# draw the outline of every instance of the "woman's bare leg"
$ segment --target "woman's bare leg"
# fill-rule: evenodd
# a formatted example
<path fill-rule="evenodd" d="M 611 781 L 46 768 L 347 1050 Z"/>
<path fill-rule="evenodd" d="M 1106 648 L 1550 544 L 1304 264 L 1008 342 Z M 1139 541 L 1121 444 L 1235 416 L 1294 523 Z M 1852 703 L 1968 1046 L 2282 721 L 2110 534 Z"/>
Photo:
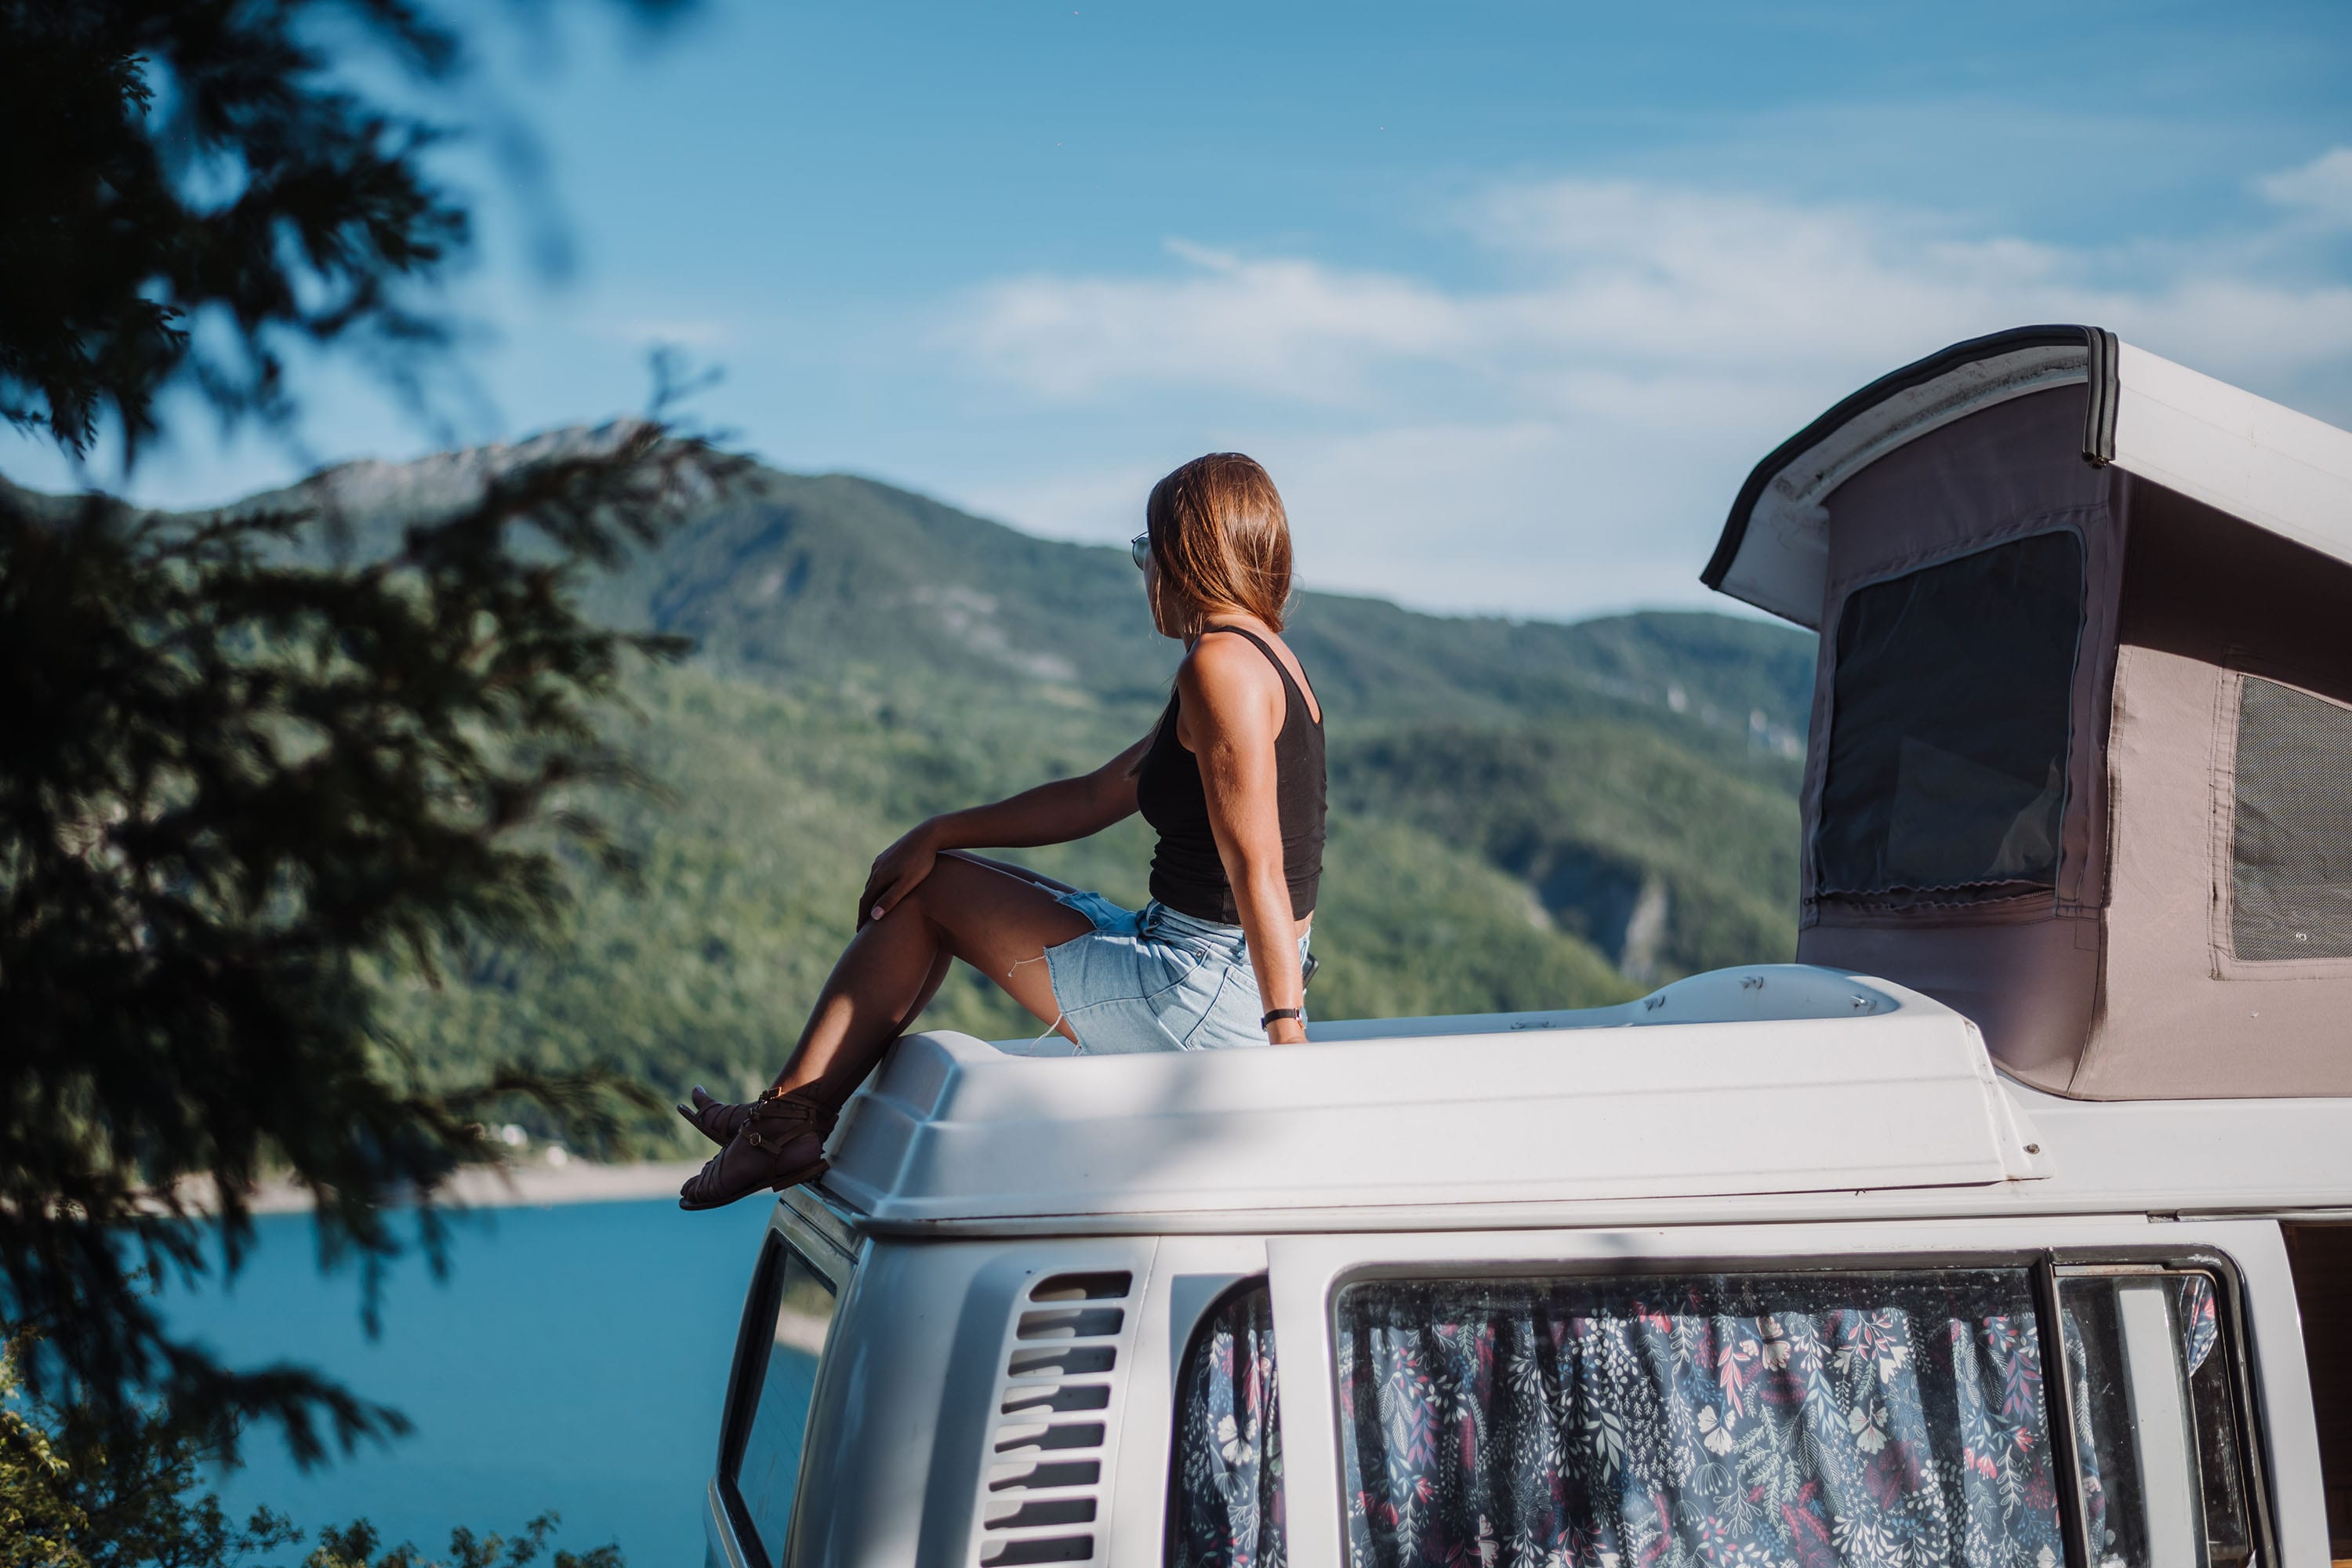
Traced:
<path fill-rule="evenodd" d="M 1034 883 L 1055 894 L 1076 891 L 1073 888 L 1032 868 L 972 854 L 968 851 L 951 850 L 940 852 L 942 858 L 950 857 L 1009 874 Z M 954 955 L 943 949 L 937 960 L 924 986 L 907 1016 L 909 1022 L 920 1017 L 929 1005 L 951 969 Z"/>
<path fill-rule="evenodd" d="M 927 1010 L 944 983 L 952 967 L 953 954 L 942 948 L 935 961 L 915 1001 L 908 1010 L 908 1024 L 919 1019 Z"/>
<path fill-rule="evenodd" d="M 1056 900 L 1052 884 L 1021 869 L 952 854 L 940 856 L 930 875 L 882 919 L 866 924 L 849 943 L 823 988 L 793 1053 L 774 1083 L 779 1091 L 814 1085 L 818 1098 L 834 1106 L 844 1102 L 943 981 L 950 958 L 970 962 L 1040 1019 L 1067 1035 L 1042 959 L 1045 949 L 1090 931 L 1087 918 Z"/>

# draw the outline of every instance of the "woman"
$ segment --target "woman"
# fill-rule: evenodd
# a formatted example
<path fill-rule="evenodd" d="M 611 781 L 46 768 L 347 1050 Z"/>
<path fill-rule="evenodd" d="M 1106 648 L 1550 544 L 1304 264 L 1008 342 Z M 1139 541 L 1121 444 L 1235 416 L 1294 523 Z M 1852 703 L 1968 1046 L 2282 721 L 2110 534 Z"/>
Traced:
<path fill-rule="evenodd" d="M 1187 644 L 1168 706 L 1153 731 L 1094 773 L 924 822 L 881 853 L 861 895 L 857 931 L 825 984 L 791 1058 L 770 1090 L 749 1106 L 718 1102 L 698 1088 L 680 1113 L 722 1148 L 681 1190 L 681 1206 L 701 1210 L 816 1178 L 839 1109 L 936 992 L 957 957 L 979 969 L 1084 1054 L 1303 1042 L 1303 978 L 1324 842 L 1326 795 L 1321 709 L 1280 634 L 1290 590 L 1291 550 L 1283 502 L 1264 468 L 1241 454 L 1213 454 L 1183 465 L 1152 489 L 1144 532 L 1132 544 L 1157 629 Z M 965 853 L 971 848 L 1030 847 L 1087 837 L 1139 810 L 1158 833 L 1146 909 L 1132 912 L 1024 868 Z"/>

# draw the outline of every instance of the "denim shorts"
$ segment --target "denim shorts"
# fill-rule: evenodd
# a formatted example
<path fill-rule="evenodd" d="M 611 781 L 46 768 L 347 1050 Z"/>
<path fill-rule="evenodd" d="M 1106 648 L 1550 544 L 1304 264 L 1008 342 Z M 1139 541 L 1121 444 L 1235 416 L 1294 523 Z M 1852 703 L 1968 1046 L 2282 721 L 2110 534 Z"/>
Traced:
<path fill-rule="evenodd" d="M 1139 911 L 1126 910 L 1097 892 L 1073 891 L 1056 897 L 1091 921 L 1093 931 L 1045 950 L 1056 1004 L 1084 1055 L 1256 1047 L 1268 1044 L 1261 1020 L 1265 1011 L 1242 927 L 1194 919 L 1153 900 Z M 1308 952 L 1308 936 L 1297 939 L 1302 964 Z"/>

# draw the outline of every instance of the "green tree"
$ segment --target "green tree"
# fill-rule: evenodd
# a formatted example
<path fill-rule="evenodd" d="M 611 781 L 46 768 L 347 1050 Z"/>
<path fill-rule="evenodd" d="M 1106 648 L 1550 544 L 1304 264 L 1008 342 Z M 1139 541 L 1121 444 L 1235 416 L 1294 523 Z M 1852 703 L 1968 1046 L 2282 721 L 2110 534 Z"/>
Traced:
<path fill-rule="evenodd" d="M 158 394 L 173 385 L 194 390 L 223 416 L 289 423 L 299 407 L 289 352 L 304 345 L 363 363 L 415 398 L 448 370 L 449 323 L 436 308 L 432 286 L 469 247 L 469 212 L 425 161 L 447 132 L 418 110 L 448 103 L 470 60 L 458 34 L 421 0 L 0 0 L 0 415 L 82 454 L 110 422 L 131 460 L 160 429 Z M 396 106 L 340 70 L 330 43 L 345 58 L 362 54 L 408 89 Z M 656 18 L 688 9 L 691 0 L 618 0 L 623 9 Z"/>
<path fill-rule="evenodd" d="M 126 1429 L 111 1429 L 80 1407 L 61 1409 L 27 1397 L 19 1367 L 30 1342 L 21 1334 L 0 1343 L 0 1568 L 236 1568 L 299 1543 L 304 1536 L 284 1516 L 258 1508 L 241 1526 L 226 1515 L 216 1493 L 202 1487 L 202 1468 L 224 1456 L 219 1434 L 170 1415 L 150 1413 Z M 446 1557 L 429 1562 L 407 1542 L 383 1550 L 376 1531 L 364 1520 L 323 1530 L 303 1568 L 526 1568 L 541 1555 L 559 1520 L 552 1512 L 534 1519 L 512 1538 L 454 1529 Z M 557 1550 L 550 1568 L 623 1568 L 618 1548 L 609 1545 L 585 1553 Z"/>
<path fill-rule="evenodd" d="M 385 973 L 432 978 L 455 947 L 544 935 L 574 871 L 620 858 L 585 795 L 631 775 L 596 726 L 630 664 L 677 655 L 675 640 L 609 631 L 579 610 L 582 580 L 656 539 L 686 501 L 728 481 L 731 461 L 652 422 L 618 426 L 488 476 L 476 494 L 358 562 L 337 561 L 338 523 L 325 497 L 184 521 L 148 515 L 95 496 L 58 503 L 0 485 L 0 1321 L 45 1336 L 23 1374 L 60 1384 L 121 1443 L 153 1418 L 188 1424 L 229 1452 L 247 1420 L 277 1423 L 299 1461 L 400 1426 L 396 1415 L 294 1365 L 234 1370 L 167 1332 L 152 1289 L 207 1271 L 210 1237 L 232 1273 L 250 1239 L 249 1194 L 280 1170 L 315 1196 L 326 1258 L 357 1261 L 369 1291 L 397 1242 L 384 1210 L 412 1199 L 436 1268 L 446 1235 L 432 1199 L 456 1171 L 498 1158 L 478 1124 L 496 1104 L 533 1099 L 593 1147 L 644 1094 L 593 1067 L 560 1076 L 499 1068 L 460 1087 L 428 1081 L 377 1007 Z M 401 102 L 431 104 L 466 68 L 458 36 L 418 0 L 0 0 L 0 416 L 79 456 L 111 429 L 131 463 L 161 428 L 160 398 L 192 391 L 226 418 L 296 419 L 295 348 L 357 360 L 416 395 L 448 360 L 429 288 L 467 242 L 467 211 L 426 161 L 439 129 L 371 93 L 337 64 L 365 49 L 403 75 Z"/>
<path fill-rule="evenodd" d="M 709 449 L 644 425 L 499 477 L 472 507 L 407 531 L 393 552 L 352 570 L 305 564 L 281 548 L 310 520 L 301 511 L 252 512 L 182 525 L 90 499 L 53 518 L 22 501 L 0 511 L 0 664 L 18 673 L 0 692 L 0 1278 L 12 1320 L 42 1328 L 49 1354 L 100 1401 L 152 1390 L 176 1405 L 277 1417 L 301 1459 L 321 1453 L 320 1419 L 338 1440 L 390 1429 L 389 1415 L 289 1366 L 235 1374 L 167 1336 L 142 1286 L 205 1268 L 198 1210 L 212 1209 L 232 1268 L 247 1233 L 247 1196 L 273 1166 L 310 1190 L 329 1245 L 373 1264 L 397 1247 L 383 1205 L 435 1192 L 458 1168 L 499 1158 L 479 1124 L 492 1100 L 526 1094 L 569 1121 L 591 1145 L 614 1132 L 612 1076 L 498 1070 L 466 1089 L 433 1089 L 379 1021 L 379 973 L 395 969 L 431 979 L 452 944 L 537 936 L 560 907 L 569 862 L 613 867 L 617 851 L 580 796 L 629 774 L 594 727 L 629 658 L 675 655 L 675 640 L 596 627 L 572 608 L 578 576 L 651 537 L 679 493 L 724 469 Z M 429 1204 L 419 1210 L 428 1248 L 444 1236 Z"/>

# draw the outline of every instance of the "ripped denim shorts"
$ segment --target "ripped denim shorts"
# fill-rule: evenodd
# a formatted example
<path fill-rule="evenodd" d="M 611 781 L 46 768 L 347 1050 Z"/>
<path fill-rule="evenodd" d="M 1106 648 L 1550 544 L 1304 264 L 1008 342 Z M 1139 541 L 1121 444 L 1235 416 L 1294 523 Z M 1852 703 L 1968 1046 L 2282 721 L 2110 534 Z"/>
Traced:
<path fill-rule="evenodd" d="M 1265 1011 L 1242 927 L 1199 920 L 1151 901 L 1139 912 L 1125 910 L 1097 892 L 1073 891 L 1056 897 L 1092 921 L 1093 931 L 1045 950 L 1056 1005 L 1076 1039 L 1079 1055 L 1259 1047 L 1268 1043 L 1260 1021 Z M 1302 965 L 1307 958 L 1309 938 L 1297 939 Z"/>

